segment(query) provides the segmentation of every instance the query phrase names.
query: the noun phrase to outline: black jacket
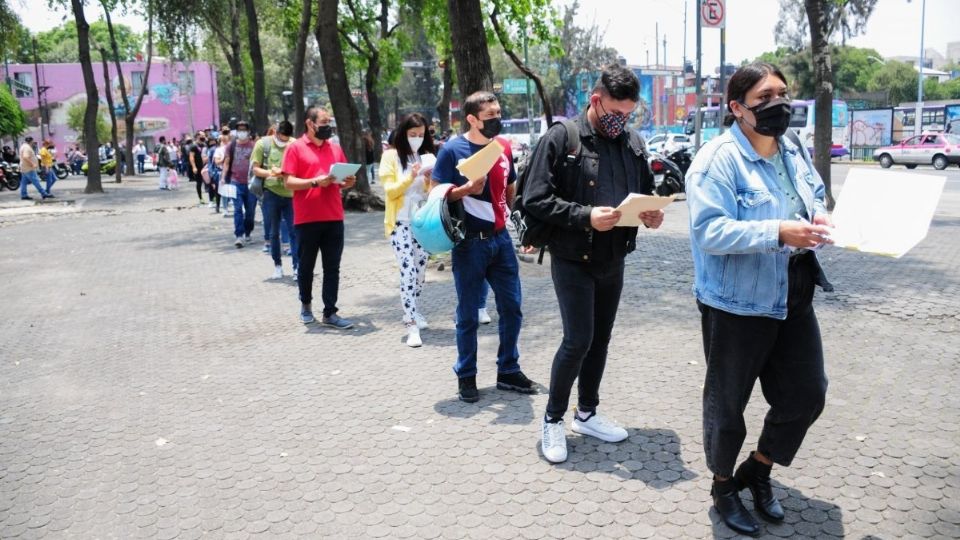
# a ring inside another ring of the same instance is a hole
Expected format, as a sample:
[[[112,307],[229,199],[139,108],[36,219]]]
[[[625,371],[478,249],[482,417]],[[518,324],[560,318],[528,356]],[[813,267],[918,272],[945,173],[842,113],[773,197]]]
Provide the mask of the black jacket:
[[[566,128],[559,123],[551,127],[534,149],[529,165],[530,169],[523,195],[523,206],[533,216],[556,227],[547,244],[552,256],[584,262],[594,261],[593,241],[595,234],[611,234],[614,259],[623,258],[636,248],[637,227],[617,227],[606,233],[598,233],[591,227],[590,214],[596,203],[596,194],[599,171],[598,145],[605,144],[614,146],[613,156],[619,152],[626,170],[628,192],[652,194],[654,187],[653,175],[648,164],[645,146],[637,133],[629,129],[612,141],[602,138],[582,113],[575,121],[581,138],[581,149],[578,157],[567,154],[572,145],[568,144]]]

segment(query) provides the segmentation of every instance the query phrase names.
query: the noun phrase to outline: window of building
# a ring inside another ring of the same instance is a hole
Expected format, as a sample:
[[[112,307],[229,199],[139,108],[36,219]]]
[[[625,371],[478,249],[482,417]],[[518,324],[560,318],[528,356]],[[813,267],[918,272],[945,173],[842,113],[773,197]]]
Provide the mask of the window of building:
[[[130,76],[131,78],[131,84],[132,96],[135,100],[139,94],[143,85],[144,75],[144,71],[133,71]]]
[[[14,72],[15,88],[15,96],[18,98],[33,97],[34,93],[34,80],[33,73],[27,72]]]
[[[195,74],[191,71],[180,71],[178,75],[178,85],[179,93],[183,95],[193,95],[195,92]]]

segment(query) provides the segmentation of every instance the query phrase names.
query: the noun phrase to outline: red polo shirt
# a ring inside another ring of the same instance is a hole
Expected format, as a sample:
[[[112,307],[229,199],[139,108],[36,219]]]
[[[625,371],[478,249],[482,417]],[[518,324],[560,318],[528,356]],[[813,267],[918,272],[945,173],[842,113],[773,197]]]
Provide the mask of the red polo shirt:
[[[333,164],[348,162],[342,148],[328,140],[320,146],[313,143],[307,136],[303,136],[290,144],[284,155],[281,168],[283,173],[302,179],[310,179],[326,175]],[[343,221],[344,215],[339,184],[332,184],[328,186],[293,191],[294,225],[315,222]]]

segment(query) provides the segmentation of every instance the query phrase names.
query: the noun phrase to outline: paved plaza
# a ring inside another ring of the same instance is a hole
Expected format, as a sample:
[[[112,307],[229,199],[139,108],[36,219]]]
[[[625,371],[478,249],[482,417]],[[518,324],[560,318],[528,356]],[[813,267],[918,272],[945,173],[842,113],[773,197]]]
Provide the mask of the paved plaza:
[[[57,183],[58,203],[22,203],[15,192],[0,192],[0,270],[4,316],[0,321],[0,538],[211,538],[476,538],[480,539],[599,538],[733,538],[711,509],[709,476],[702,451],[701,397],[704,368],[699,316],[690,290],[692,274],[685,203],[672,204],[661,231],[641,231],[637,251],[627,259],[626,283],[601,392],[601,409],[629,430],[629,440],[611,445],[568,432],[569,461],[551,466],[539,453],[539,427],[547,399],[496,390],[497,322],[480,330],[480,403],[466,405],[456,399],[453,283],[448,261],[432,261],[422,304],[432,328],[423,332],[423,348],[405,347],[394,255],[383,235],[382,213],[348,214],[340,294],[341,314],[358,323],[350,332],[299,324],[296,282],[268,280],[273,267],[260,245],[234,249],[231,221],[197,206],[192,184],[184,183],[179,192],[159,192],[151,176],[106,186],[106,195],[82,195],[83,180],[73,178]],[[816,294],[830,381],[825,412],[811,430],[792,468],[774,468],[775,487],[788,513],[784,524],[761,524],[765,538],[959,538],[960,526],[960,171],[953,170],[929,237],[900,261],[828,248],[821,258],[837,292]],[[521,265],[524,299],[521,366],[532,379],[546,386],[561,328],[547,262]],[[758,387],[747,410],[749,435],[742,455],[754,446],[766,407]]]

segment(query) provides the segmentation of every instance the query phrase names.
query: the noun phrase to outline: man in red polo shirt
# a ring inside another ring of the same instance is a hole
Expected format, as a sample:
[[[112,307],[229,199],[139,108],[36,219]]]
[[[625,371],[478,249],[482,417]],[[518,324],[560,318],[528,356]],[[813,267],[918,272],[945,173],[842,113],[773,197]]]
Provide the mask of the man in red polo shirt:
[[[281,167],[286,188],[293,192],[294,223],[300,248],[300,263],[298,269],[298,281],[301,304],[301,320],[305,325],[316,322],[311,309],[313,276],[318,252],[322,257],[323,278],[322,282],[323,324],[344,330],[353,327],[352,322],[337,315],[337,304],[340,264],[344,243],[344,213],[340,189],[348,189],[355,184],[355,176],[348,177],[338,184],[328,173],[333,164],[348,162],[340,146],[330,141],[332,130],[330,114],[323,108],[311,106],[305,113],[305,134],[287,147]]]

